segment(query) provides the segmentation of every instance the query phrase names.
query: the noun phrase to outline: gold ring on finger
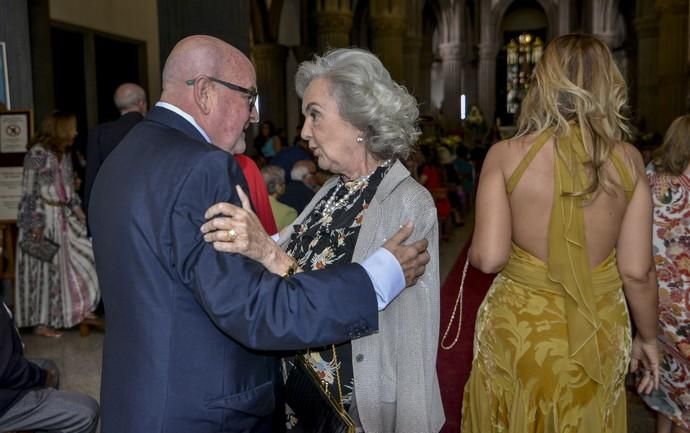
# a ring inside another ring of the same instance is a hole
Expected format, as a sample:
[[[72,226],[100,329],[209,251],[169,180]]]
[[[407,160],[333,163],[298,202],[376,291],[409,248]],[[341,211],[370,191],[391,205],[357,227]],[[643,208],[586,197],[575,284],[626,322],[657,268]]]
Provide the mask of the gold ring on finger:
[[[227,231],[227,234],[229,242],[233,242],[235,241],[237,237],[237,233],[234,228],[231,228],[231,229]]]

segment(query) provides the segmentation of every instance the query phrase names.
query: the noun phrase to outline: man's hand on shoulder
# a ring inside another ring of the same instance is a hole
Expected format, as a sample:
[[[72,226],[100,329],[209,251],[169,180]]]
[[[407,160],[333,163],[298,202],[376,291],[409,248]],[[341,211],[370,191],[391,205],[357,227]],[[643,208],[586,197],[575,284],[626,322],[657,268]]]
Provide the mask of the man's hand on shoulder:
[[[405,278],[406,288],[415,284],[418,278],[424,274],[427,265],[430,260],[430,255],[427,250],[428,246],[428,242],[425,238],[406,245],[404,243],[413,232],[413,224],[409,221],[397,231],[383,246],[385,248],[393,254],[400,264]]]

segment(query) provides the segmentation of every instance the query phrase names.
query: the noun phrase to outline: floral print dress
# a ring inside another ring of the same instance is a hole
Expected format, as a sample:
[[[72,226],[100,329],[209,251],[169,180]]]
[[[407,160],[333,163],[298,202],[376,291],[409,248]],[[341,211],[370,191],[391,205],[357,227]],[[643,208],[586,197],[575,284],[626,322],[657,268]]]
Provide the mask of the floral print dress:
[[[658,281],[659,299],[659,340],[662,353],[660,368],[660,387],[649,396],[641,395],[647,404],[685,429],[690,429],[690,178],[686,175],[674,176],[655,172],[652,167],[647,173],[652,189],[654,206],[653,249]]]
[[[391,165],[383,165],[374,171],[358,189],[357,180],[347,182],[341,177],[331,191],[313,209],[310,215],[305,218],[302,224],[296,226],[287,248],[286,252],[296,259],[303,270],[318,270],[332,264],[351,263],[364,214],[381,181]],[[312,366],[328,385],[331,395],[338,396],[342,390],[342,400],[345,410],[349,410],[354,390],[354,376],[352,362],[352,350],[350,341],[335,346],[336,358],[334,360],[332,346],[311,349],[309,359]],[[286,409],[286,428],[291,431],[302,431],[297,416],[288,405]],[[324,212],[328,202],[337,203],[347,195],[349,196],[332,213]],[[341,390],[338,390],[337,373],[340,377]],[[292,363],[288,360],[288,371]]]

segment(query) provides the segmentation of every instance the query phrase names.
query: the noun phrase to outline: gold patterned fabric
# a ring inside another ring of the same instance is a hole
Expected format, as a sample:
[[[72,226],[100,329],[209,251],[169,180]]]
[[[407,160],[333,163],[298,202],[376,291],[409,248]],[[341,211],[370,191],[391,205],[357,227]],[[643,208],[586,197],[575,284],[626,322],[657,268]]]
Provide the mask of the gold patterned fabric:
[[[554,177],[554,196],[549,226],[548,255],[546,263],[514,244],[508,263],[494,281],[477,315],[472,372],[465,389],[463,404],[463,432],[581,432],[627,432],[624,384],[631,344],[629,317],[613,250],[608,258],[594,268],[590,268],[585,235],[583,201],[590,197],[574,197],[562,194],[586,190],[588,180],[584,167],[589,159],[577,127],[572,126],[568,135],[557,138]],[[548,129],[537,138],[526,156],[507,182],[508,194],[512,191],[534,156],[554,133]],[[632,190],[631,178],[621,160],[612,154],[612,160],[619,173],[623,188],[628,192]]]

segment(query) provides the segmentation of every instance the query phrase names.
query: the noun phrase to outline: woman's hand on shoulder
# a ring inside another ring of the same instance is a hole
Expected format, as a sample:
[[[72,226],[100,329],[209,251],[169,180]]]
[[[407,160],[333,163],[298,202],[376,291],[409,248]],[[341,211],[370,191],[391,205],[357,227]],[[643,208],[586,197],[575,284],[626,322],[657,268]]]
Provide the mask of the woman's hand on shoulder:
[[[208,221],[201,226],[201,230],[204,235],[204,240],[212,244],[217,251],[231,253],[237,253],[259,262],[274,273],[282,273],[285,261],[282,250],[264,230],[256,214],[252,211],[249,199],[238,185],[237,191],[242,203],[242,208],[226,202],[216,203],[207,210],[205,216]]]

